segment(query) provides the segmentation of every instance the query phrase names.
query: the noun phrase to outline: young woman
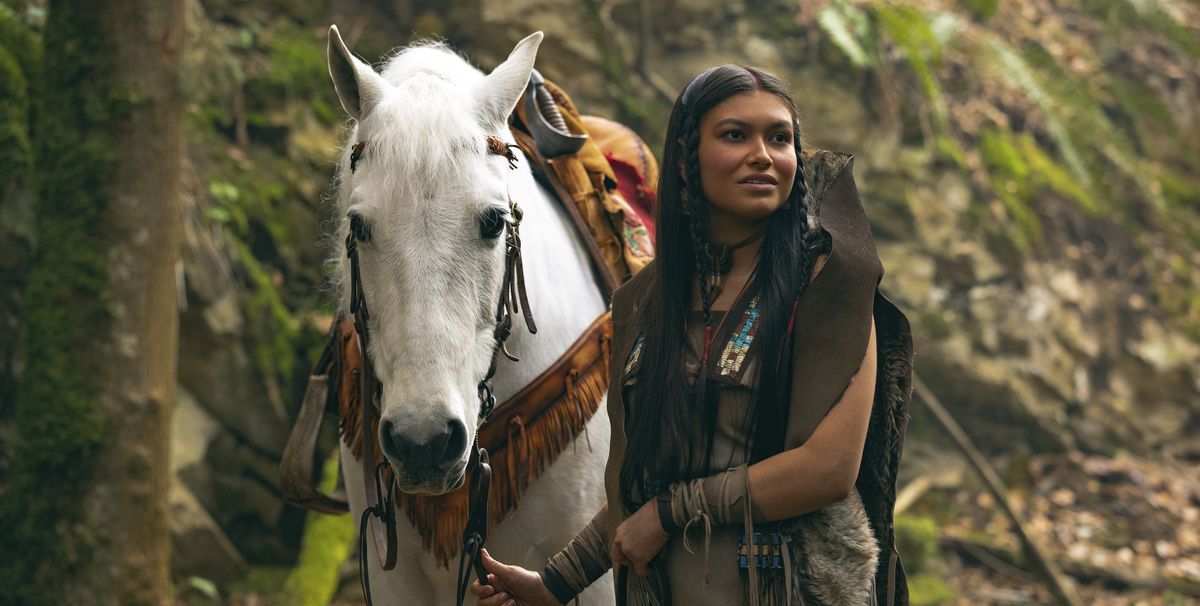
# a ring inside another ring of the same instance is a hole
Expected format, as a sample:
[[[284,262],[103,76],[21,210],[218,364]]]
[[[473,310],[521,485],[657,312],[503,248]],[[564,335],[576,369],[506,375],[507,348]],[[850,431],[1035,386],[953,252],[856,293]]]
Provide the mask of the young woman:
[[[883,273],[852,176],[850,155],[801,149],[796,108],[783,82],[755,68],[725,65],[697,75],[675,102],[667,133],[659,187],[657,259],[613,295],[613,375],[607,403],[613,429],[606,479],[608,504],[539,574],[484,557],[493,586],[471,586],[481,606],[564,604],[613,567],[619,604],[907,604],[907,589],[894,547],[892,524],[896,473],[910,390],[912,345],[907,320],[876,288]]]

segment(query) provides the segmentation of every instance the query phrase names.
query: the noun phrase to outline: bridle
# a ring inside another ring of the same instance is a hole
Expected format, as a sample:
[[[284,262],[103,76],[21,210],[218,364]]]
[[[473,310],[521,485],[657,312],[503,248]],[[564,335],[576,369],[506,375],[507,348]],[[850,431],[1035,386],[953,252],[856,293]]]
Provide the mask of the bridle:
[[[458,606],[462,606],[472,569],[481,584],[487,584],[487,574],[479,555],[488,534],[488,495],[492,475],[487,450],[479,446],[478,427],[485,423],[495,408],[496,400],[491,382],[501,353],[512,362],[520,360],[505,348],[512,331],[514,313],[521,313],[531,334],[537,331],[529,304],[524,278],[519,227],[524,213],[509,194],[509,213],[506,218],[505,266],[500,295],[495,309],[494,346],[488,370],[477,386],[480,408],[476,434],[472,442],[466,474],[470,475],[468,520],[464,531],[456,584]],[[359,381],[363,440],[362,463],[364,481],[368,482],[367,504],[359,523],[359,574],[367,606],[372,606],[368,567],[366,560],[368,526],[374,535],[382,570],[394,569],[397,556],[396,509],[392,472],[385,457],[378,457],[374,427],[381,413],[379,399],[382,389],[368,354],[370,317],[361,276],[357,245],[366,233],[366,227],[359,216],[351,216],[350,232],[345,239],[346,254],[350,262],[350,310],[363,359],[363,375]],[[517,168],[514,146],[490,135],[487,139],[488,153],[506,157],[512,170]],[[353,146],[350,169],[354,172],[366,146],[365,140]]]

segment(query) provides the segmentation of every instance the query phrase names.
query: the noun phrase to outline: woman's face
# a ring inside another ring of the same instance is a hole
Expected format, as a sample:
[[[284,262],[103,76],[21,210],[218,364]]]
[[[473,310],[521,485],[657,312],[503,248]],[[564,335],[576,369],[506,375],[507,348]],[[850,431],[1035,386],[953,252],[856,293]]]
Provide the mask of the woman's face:
[[[710,109],[700,122],[699,164],[703,189],[710,204],[709,217],[714,241],[720,242],[743,235],[747,230],[754,230],[787,200],[791,192],[797,167],[797,160],[793,141],[792,116],[788,108],[778,96],[764,91],[750,91],[732,96]]]

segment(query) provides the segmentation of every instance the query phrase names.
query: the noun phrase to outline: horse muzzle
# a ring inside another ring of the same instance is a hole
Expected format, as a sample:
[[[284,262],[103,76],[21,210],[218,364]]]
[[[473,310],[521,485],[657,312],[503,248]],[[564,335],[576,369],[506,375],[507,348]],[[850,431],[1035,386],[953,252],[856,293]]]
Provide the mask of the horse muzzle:
[[[394,473],[397,484],[403,492],[415,494],[443,494],[457,488],[462,483],[467,462],[468,435],[465,425],[461,420],[450,418],[437,424],[433,431],[402,426],[389,420],[382,420],[379,427],[381,447]]]

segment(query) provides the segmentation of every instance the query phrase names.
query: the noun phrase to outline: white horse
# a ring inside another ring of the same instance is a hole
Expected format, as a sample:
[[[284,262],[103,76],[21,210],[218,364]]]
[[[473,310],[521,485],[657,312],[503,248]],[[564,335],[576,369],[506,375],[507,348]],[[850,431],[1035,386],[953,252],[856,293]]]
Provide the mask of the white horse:
[[[536,32],[518,43],[507,60],[486,76],[443,45],[417,45],[387,59],[380,74],[351,54],[334,26],[329,31],[328,66],[341,104],[354,122],[340,160],[337,202],[341,220],[338,234],[348,234],[350,216],[359,217],[369,236],[358,243],[362,283],[370,314],[369,358],[383,385],[379,441],[402,491],[415,494],[440,495],[461,485],[480,406],[476,387],[487,371],[493,350],[494,309],[500,295],[505,256],[504,238],[485,235],[499,213],[507,213],[510,196],[524,211],[521,233],[528,293],[539,331],[530,336],[519,313],[507,348],[522,359],[516,364],[501,358],[494,380],[496,401],[502,401],[541,374],[606,308],[584,247],[565,211],[536,183],[524,158],[513,171],[504,157],[488,153],[486,138],[491,135],[513,144],[506,120],[529,80],[542,34]],[[586,427],[591,443],[574,443],[526,490],[516,511],[490,530],[487,547],[499,560],[538,570],[585,525],[604,502],[603,471],[608,453],[609,421],[603,403]],[[381,571],[372,535],[367,561],[374,604],[453,604],[455,597],[454,570],[439,569],[433,556],[423,550],[419,533],[399,514],[398,563],[393,571]],[[353,517],[357,520],[366,506],[361,465],[342,444],[341,461]],[[612,577],[604,578],[581,596],[587,604],[613,603]],[[343,308],[348,305],[349,266],[340,247],[335,252]],[[352,147],[366,141],[355,167],[351,167]]]

